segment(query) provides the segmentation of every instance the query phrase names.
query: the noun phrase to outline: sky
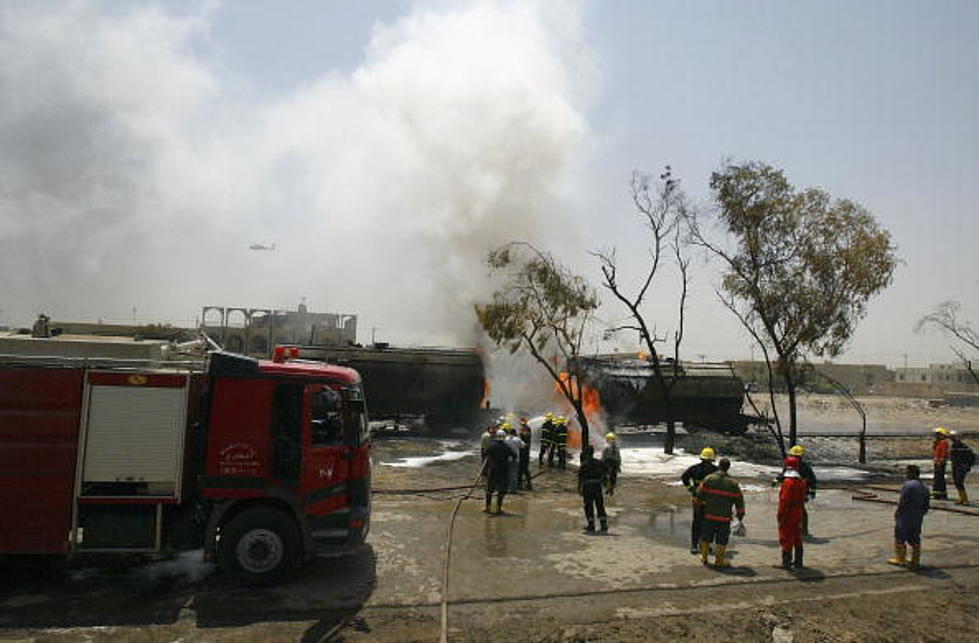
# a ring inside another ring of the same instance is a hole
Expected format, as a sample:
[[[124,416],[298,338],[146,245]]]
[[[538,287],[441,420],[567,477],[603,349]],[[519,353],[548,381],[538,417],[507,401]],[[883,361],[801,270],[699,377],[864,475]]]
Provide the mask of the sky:
[[[517,238],[546,248],[597,284],[600,273],[590,250],[616,248],[623,276],[641,274],[648,242],[627,191],[633,171],[657,173],[668,163],[696,207],[710,213],[709,175],[727,159],[763,161],[782,168],[793,185],[818,187],[866,206],[891,234],[901,260],[890,287],[874,299],[841,361],[918,365],[954,359],[940,334],[914,334],[914,322],[943,300],[958,299],[966,317],[979,322],[979,40],[979,4],[966,1],[689,2],[405,1],[70,2],[11,0],[0,6],[0,324],[26,324],[40,311],[59,319],[194,323],[204,305],[293,308],[304,300],[312,311],[358,313],[361,338],[412,344],[470,345],[480,340],[471,307],[493,291],[483,259],[490,248]],[[716,300],[717,266],[695,260],[683,350],[690,359],[724,360],[756,356],[745,334]],[[667,265],[644,311],[663,334],[675,329],[676,279]],[[633,350],[632,337],[603,342],[595,332],[595,350]],[[622,311],[606,300],[598,317],[608,325],[622,318]],[[276,244],[275,251],[248,250],[253,243]]]

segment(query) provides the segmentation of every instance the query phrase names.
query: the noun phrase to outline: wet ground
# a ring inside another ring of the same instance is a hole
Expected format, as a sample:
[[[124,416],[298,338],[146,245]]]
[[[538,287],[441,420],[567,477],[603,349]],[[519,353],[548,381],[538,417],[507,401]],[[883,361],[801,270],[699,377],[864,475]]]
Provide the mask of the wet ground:
[[[776,496],[762,468],[736,462],[732,471],[747,488],[747,536],[732,539],[730,551],[734,567],[723,572],[704,566],[689,552],[689,494],[669,481],[627,472],[609,505],[609,535],[582,534],[582,515],[573,472],[544,469],[531,492],[507,497],[504,516],[485,516],[481,497],[463,501],[455,523],[450,571],[448,620],[450,640],[676,640],[680,639],[789,640],[970,640],[979,629],[979,517],[937,510],[925,518],[923,568],[916,573],[886,565],[893,533],[893,505],[853,501],[845,480],[821,491],[809,506],[815,539],[806,545],[807,570],[791,573],[772,567],[778,558],[774,512]],[[376,443],[374,514],[368,547],[353,557],[316,560],[280,587],[258,590],[236,586],[190,552],[173,560],[111,569],[82,566],[59,573],[6,567],[0,585],[0,640],[65,641],[316,641],[331,633],[337,641],[428,641],[438,639],[445,535],[459,490],[447,489],[473,481],[475,457],[445,454],[468,450],[466,443],[406,440]],[[657,466],[677,466],[664,457]]]

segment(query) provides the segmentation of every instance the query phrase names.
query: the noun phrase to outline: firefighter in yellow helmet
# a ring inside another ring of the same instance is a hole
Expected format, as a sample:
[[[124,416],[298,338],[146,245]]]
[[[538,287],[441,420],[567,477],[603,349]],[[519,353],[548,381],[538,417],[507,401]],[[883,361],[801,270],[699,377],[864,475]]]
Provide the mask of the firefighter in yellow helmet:
[[[729,539],[732,508],[740,524],[745,514],[743,494],[737,480],[729,475],[730,461],[724,457],[718,463],[718,470],[706,477],[701,483],[697,491],[697,500],[703,503],[704,520],[699,543],[702,564],[707,564],[709,548],[712,542],[716,545],[715,554],[715,567],[720,568],[731,566],[726,559],[726,550]]]
[[[555,423],[554,441],[557,452],[559,469],[566,470],[568,431],[567,422],[567,418],[562,415],[556,418]]]
[[[971,448],[963,441],[961,436],[955,431],[951,431],[950,434],[952,442],[950,452],[950,459],[954,486],[956,487],[959,497],[955,504],[964,505],[969,505],[965,479],[975,462],[975,455]]]
[[[543,467],[545,456],[548,460],[548,467],[553,466],[554,448],[555,416],[550,412],[546,412],[544,416],[544,421],[541,427],[541,431],[538,460],[539,464],[539,469]]]
[[[691,494],[692,513],[691,536],[691,545],[690,550],[691,554],[697,554],[699,550],[700,533],[703,526],[703,506],[696,496],[699,485],[707,476],[718,470],[714,463],[715,451],[710,447],[706,447],[700,453],[700,462],[687,468],[681,476],[681,481]]]
[[[621,457],[617,441],[617,437],[614,432],[610,432],[605,435],[606,446],[603,450],[602,455],[602,460],[606,465],[608,469],[608,474],[606,480],[606,493],[611,496],[614,492],[618,474],[621,469]]]

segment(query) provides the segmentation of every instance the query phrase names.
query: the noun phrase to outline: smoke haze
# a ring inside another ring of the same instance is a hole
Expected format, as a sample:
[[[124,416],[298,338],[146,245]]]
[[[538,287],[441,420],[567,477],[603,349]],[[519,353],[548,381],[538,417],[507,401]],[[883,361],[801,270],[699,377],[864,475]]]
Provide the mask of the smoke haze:
[[[261,96],[221,63],[209,34],[217,7],[178,13],[164,5],[127,7],[91,2],[5,4],[0,10],[0,225],[0,300],[6,317],[22,323],[42,310],[57,318],[126,317],[135,305],[142,320],[192,320],[203,304],[294,307],[305,295],[311,310],[352,312],[368,323],[381,325],[380,340],[472,342],[472,302],[487,295],[485,252],[494,245],[518,237],[556,248],[579,245],[567,207],[589,134],[583,114],[592,77],[592,57],[581,34],[578,5],[478,2],[423,5],[393,23],[376,25],[359,67],[345,74],[325,66],[318,78],[290,92]],[[254,242],[277,243],[274,252],[248,251]]]

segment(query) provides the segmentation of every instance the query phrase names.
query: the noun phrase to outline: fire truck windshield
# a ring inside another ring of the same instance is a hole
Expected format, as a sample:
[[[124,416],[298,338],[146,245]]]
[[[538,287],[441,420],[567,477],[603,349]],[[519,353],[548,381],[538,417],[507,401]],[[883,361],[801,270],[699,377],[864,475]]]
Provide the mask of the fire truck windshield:
[[[338,392],[329,387],[323,387],[322,389],[314,393],[312,399],[312,446],[327,446],[341,444],[343,435],[342,429],[341,398]]]

